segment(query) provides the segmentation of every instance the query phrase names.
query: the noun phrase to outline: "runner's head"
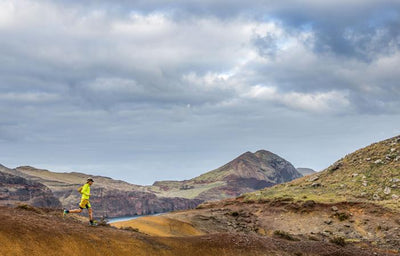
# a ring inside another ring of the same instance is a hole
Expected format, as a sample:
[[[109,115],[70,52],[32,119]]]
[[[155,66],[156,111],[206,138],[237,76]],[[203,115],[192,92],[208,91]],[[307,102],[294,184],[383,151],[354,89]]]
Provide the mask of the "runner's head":
[[[92,178],[88,178],[87,180],[87,184],[88,182],[91,186],[93,184],[94,180]]]

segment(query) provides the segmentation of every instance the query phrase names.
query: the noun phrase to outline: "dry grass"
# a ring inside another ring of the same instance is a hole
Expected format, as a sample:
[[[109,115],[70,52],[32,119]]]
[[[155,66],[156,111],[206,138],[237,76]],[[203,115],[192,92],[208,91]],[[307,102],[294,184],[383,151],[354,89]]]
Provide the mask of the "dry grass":
[[[279,197],[288,197],[298,200],[313,200],[318,202],[331,203],[347,201],[372,201],[380,205],[391,208],[396,210],[400,210],[399,200],[395,197],[400,195],[400,137],[396,137],[391,139],[376,143],[348,155],[331,166],[322,172],[301,178],[285,184],[276,185],[276,186],[252,193],[247,194],[243,197],[247,200],[262,200]]]
[[[142,217],[137,219],[126,221],[114,223],[111,225],[119,228],[123,228],[130,227],[136,229],[140,232],[150,235],[154,236],[171,237],[177,237],[192,236],[203,235],[204,233],[198,230],[188,223],[174,219],[169,218],[161,216],[149,216],[147,217]]]

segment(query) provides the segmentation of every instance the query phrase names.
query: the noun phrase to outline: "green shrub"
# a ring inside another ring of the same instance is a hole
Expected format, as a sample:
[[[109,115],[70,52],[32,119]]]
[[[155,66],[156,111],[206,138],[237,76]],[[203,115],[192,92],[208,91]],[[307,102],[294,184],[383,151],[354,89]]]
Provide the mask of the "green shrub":
[[[330,242],[340,246],[345,246],[346,244],[346,242],[344,238],[340,236],[336,236],[332,238],[331,237]]]
[[[274,233],[274,235],[280,238],[285,239],[291,241],[300,241],[300,240],[294,237],[290,233],[283,231],[279,230],[275,230]]]
[[[346,213],[342,212],[338,212],[334,214],[336,215],[335,216],[341,221],[343,221],[349,219],[350,215]]]

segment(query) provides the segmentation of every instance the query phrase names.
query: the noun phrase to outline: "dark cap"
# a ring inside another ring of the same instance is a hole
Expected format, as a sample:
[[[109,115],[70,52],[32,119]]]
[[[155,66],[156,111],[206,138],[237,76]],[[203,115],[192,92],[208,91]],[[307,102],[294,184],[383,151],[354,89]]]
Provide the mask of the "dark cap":
[[[89,181],[93,182],[95,181],[91,178],[89,178],[88,177],[87,182],[91,182]]]

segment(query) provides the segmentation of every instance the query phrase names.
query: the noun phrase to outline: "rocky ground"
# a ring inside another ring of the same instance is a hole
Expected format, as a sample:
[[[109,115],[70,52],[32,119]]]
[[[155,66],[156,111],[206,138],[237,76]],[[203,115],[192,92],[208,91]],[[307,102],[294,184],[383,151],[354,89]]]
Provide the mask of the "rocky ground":
[[[240,220],[242,213],[237,215],[233,212],[221,214],[232,222],[231,226],[223,229],[224,224],[220,223],[221,233],[216,230],[203,235],[176,237],[164,237],[147,235],[132,228],[119,229],[107,226],[90,227],[85,223],[70,216],[66,218],[61,217],[60,211],[40,209],[27,206],[22,206],[15,208],[0,207],[0,255],[76,255],[84,252],[89,255],[158,255],[173,256],[235,255],[239,256],[278,255],[350,255],[358,256],[387,255],[397,255],[389,251],[372,249],[367,243],[364,248],[350,244],[342,246],[331,242],[327,242],[317,239],[302,239],[298,241],[293,241],[281,235],[270,236],[257,234],[257,232],[245,232],[239,231],[237,226],[241,221],[232,221],[236,218]],[[209,224],[218,223],[210,220],[212,215],[218,211],[209,209],[201,209],[199,214],[187,216],[194,216]],[[228,212],[235,209],[228,208]]]

